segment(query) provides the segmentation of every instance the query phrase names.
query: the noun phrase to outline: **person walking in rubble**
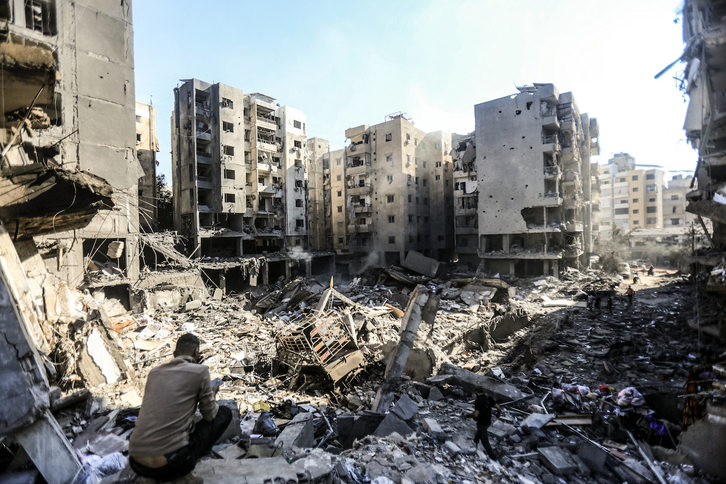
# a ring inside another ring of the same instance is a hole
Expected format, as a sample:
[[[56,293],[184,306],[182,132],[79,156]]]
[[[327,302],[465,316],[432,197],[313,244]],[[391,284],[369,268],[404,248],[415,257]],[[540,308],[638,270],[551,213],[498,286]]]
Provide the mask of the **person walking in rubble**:
[[[231,409],[217,404],[216,395],[219,389],[219,382],[212,386],[208,367],[198,363],[200,356],[200,342],[196,335],[187,332],[178,339],[174,353],[174,359],[151,370],[148,376],[141,408],[129,442],[130,468],[149,483],[157,481],[170,481],[176,484],[201,484],[204,480],[192,474],[198,460],[211,451],[212,447],[225,431],[232,419]],[[197,406],[203,419],[195,425],[194,418]]]
[[[631,307],[632,305],[634,292],[631,286],[628,286],[626,293],[628,297],[628,307]]]
[[[496,407],[497,411],[497,418],[500,418],[501,412],[501,408],[492,397],[484,394],[482,386],[478,385],[474,388],[477,396],[475,404],[475,408],[474,412],[462,415],[465,418],[471,418],[476,419],[477,425],[477,429],[473,440],[477,447],[480,440],[489,458],[496,461],[498,457],[492,448],[489,441],[487,429],[491,424],[491,415],[492,407]]]

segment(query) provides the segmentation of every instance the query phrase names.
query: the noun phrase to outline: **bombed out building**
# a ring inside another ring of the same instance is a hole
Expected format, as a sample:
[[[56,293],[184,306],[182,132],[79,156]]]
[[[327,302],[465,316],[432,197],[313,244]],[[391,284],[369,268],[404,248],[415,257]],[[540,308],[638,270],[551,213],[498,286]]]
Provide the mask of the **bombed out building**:
[[[373,126],[363,125],[348,129],[344,132],[349,142],[345,149],[328,152],[323,158],[323,195],[328,237],[337,254],[337,261],[340,266],[346,266],[351,273],[358,273],[370,265],[385,266],[402,264],[411,250],[441,261],[453,260],[454,228],[449,212],[453,209],[453,174],[450,155],[451,135],[441,131],[427,133],[415,127],[414,123],[402,113],[387,116],[384,122]]]
[[[473,232],[478,235],[477,253],[489,274],[501,273],[515,276],[556,275],[565,267],[587,267],[592,249],[592,197],[599,189],[596,176],[591,171],[591,156],[599,154],[597,120],[580,113],[572,93],[559,93],[553,84],[536,84],[519,89],[518,94],[475,105],[475,122],[476,168],[467,172],[459,169],[459,199],[463,204],[461,210],[469,210],[457,217],[457,251],[470,243]],[[475,171],[478,203],[468,201],[472,186]],[[475,207],[477,218],[470,214],[471,207]]]
[[[213,262],[205,268],[211,271],[220,270],[225,273],[230,265],[244,269],[234,276],[242,286],[248,283],[256,284],[258,274],[262,283],[293,275],[297,266],[301,275],[311,275],[313,257],[310,253],[308,206],[308,177],[309,159],[306,145],[306,118],[302,112],[289,106],[280,106],[274,98],[259,93],[245,94],[242,90],[219,83],[213,84],[191,78],[175,89],[175,104],[171,119],[172,133],[172,173],[175,229],[189,241],[188,253],[197,258],[237,259],[220,268]],[[269,254],[261,271],[254,259],[263,254]],[[317,254],[325,259],[322,268],[333,262],[329,254]],[[292,258],[282,253],[283,248],[293,254],[304,254]],[[249,255],[249,261],[240,260]]]

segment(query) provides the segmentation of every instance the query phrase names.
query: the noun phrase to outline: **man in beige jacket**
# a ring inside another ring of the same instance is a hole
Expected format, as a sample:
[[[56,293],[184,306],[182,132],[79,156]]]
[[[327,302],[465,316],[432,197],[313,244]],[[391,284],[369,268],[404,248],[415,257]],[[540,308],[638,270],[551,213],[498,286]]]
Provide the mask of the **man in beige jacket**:
[[[148,376],[142,405],[129,444],[130,466],[138,475],[159,481],[170,481],[181,484],[202,484],[202,479],[191,474],[198,460],[210,451],[214,444],[224,432],[233,418],[229,408],[218,405],[215,400],[220,384],[212,386],[208,366],[198,364],[200,341],[195,335],[188,333],[178,338],[173,360],[151,370]],[[198,407],[203,419],[194,425],[194,417]]]

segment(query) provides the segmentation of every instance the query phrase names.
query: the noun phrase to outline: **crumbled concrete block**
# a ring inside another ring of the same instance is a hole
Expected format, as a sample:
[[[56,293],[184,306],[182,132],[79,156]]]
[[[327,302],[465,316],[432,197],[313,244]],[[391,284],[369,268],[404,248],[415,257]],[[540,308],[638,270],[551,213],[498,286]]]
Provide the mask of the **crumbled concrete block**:
[[[446,439],[446,435],[443,430],[439,424],[435,419],[429,418],[425,418],[423,421],[423,425],[424,429],[429,435],[438,440],[442,441]]]
[[[221,301],[223,298],[224,293],[221,288],[216,288],[213,294],[213,299],[217,301]]]
[[[187,302],[185,305],[185,311],[189,311],[200,308],[202,304],[202,300],[192,300],[194,301]]]
[[[578,454],[579,458],[591,469],[603,473],[606,471],[605,464],[608,455],[605,451],[588,442],[584,442],[580,447]]]
[[[543,464],[551,470],[556,475],[568,475],[573,473],[577,470],[577,466],[571,457],[571,455],[568,450],[553,446],[551,447],[538,448],[537,451]]]
[[[444,396],[440,390],[436,387],[432,387],[430,391],[428,396],[428,400],[433,401],[439,401],[445,398],[444,397]]]
[[[451,457],[456,457],[461,452],[461,448],[455,443],[451,441],[448,441],[444,443],[444,447]]]
[[[393,413],[403,420],[408,421],[412,419],[416,414],[418,410],[418,405],[411,399],[405,394],[396,402],[396,406],[392,409],[392,413]]]
[[[521,423],[521,427],[541,429],[545,425],[555,418],[556,414],[546,414],[532,413]]]
[[[232,419],[229,425],[217,442],[221,443],[232,439],[241,437],[240,416],[239,408],[235,400],[217,400],[218,405],[228,407],[232,412]]]
[[[304,476],[311,482],[329,482],[326,476],[330,476],[334,469],[332,455],[317,448],[315,451],[311,452],[304,457],[293,462],[290,466],[296,471],[299,476]],[[275,479],[273,482],[277,482]]]
[[[291,450],[293,446],[300,448],[306,448],[313,447],[315,443],[314,432],[313,413],[306,412],[297,414],[292,421],[287,424],[284,429],[277,438],[275,444],[281,447],[284,451]]]
[[[373,434],[377,436],[384,437],[396,432],[401,435],[407,436],[413,433],[413,431],[404,420],[393,413],[389,413],[380,424]]]

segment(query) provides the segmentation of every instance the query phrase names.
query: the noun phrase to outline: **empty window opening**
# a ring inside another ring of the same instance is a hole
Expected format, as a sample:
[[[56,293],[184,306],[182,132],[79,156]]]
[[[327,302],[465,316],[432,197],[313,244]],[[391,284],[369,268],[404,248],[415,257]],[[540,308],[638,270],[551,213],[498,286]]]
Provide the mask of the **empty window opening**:
[[[295,206],[298,207],[303,207],[303,200],[301,199],[296,199],[295,202]]]
[[[230,156],[234,156],[234,146],[230,146],[226,145],[224,147],[224,154]]]
[[[302,127],[302,123],[301,121],[293,120],[293,124],[294,128],[299,129],[303,128]]]
[[[224,178],[234,180],[236,175],[234,170],[225,169],[224,172]]]
[[[230,122],[223,122],[223,131],[231,133],[234,132],[234,124]]]
[[[225,193],[224,195],[224,199],[225,203],[235,203],[236,196],[232,193]]]

